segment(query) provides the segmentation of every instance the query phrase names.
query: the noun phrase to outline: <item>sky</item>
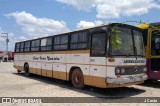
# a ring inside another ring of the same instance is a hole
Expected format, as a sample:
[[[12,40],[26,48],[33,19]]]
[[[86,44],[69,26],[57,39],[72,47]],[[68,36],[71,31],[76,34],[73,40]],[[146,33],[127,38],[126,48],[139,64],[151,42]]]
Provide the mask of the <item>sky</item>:
[[[0,47],[0,51],[6,50],[6,38],[1,36],[6,36],[6,34],[1,34],[2,33],[8,33],[9,39],[10,40],[9,45],[9,50],[13,52],[14,48],[15,42],[44,36],[53,35],[82,28],[93,27],[97,25],[115,22],[137,21],[141,21],[145,23],[160,22],[160,0],[0,0]],[[126,23],[133,25],[137,25],[140,23]]]

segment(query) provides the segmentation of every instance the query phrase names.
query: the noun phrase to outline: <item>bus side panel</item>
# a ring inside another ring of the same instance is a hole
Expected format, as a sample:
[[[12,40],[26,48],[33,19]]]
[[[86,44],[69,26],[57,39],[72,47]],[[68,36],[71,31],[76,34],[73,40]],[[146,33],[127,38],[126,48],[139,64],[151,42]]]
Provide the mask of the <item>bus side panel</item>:
[[[29,67],[29,71],[32,72],[33,69],[34,71],[33,65],[34,61],[33,63],[33,58],[32,53],[25,53],[25,57],[24,55],[26,61],[24,62],[28,63]]]
[[[31,54],[33,53],[26,55],[25,57],[28,62],[27,62],[29,65],[30,71],[29,69],[30,73],[35,74],[37,74],[37,70],[38,66],[37,67],[38,60],[34,60],[33,57],[35,56],[40,56],[35,54],[35,53]]]
[[[40,68],[42,68],[41,64],[43,63],[39,62],[37,63],[37,67],[36,74],[38,75],[42,75],[42,69]]]
[[[70,54],[70,63],[77,64],[89,64],[89,54],[87,53],[88,54],[81,53],[83,54],[77,53],[79,54]]]
[[[94,67],[94,65],[90,67],[90,76],[87,78],[90,78],[91,82],[91,85],[94,86],[102,88],[105,88],[106,86],[106,80],[105,82],[106,78],[106,66],[97,66],[95,65]]]
[[[30,73],[35,74],[36,74],[37,67],[37,63],[36,62],[32,62],[32,68],[30,65],[30,71],[29,69]]]
[[[21,67],[21,71],[25,70],[23,69],[24,65],[24,54],[22,52],[19,56],[19,66]]]
[[[53,76],[52,63],[42,63],[42,76],[44,76],[52,78]]]
[[[69,74],[70,70],[72,67],[76,67],[80,68],[83,74],[84,78],[84,84],[89,85],[90,85],[91,81],[91,79],[88,79],[88,76],[90,76],[89,69],[90,66],[89,65],[85,65],[81,64],[83,65],[77,64],[67,64],[67,70],[68,68],[67,73],[67,80],[69,80]]]
[[[108,66],[107,69],[107,77],[109,77],[113,78],[117,77],[115,74],[115,66]]]
[[[17,70],[22,71],[23,70],[23,66],[21,62],[21,54],[17,53],[15,55],[14,66]]]
[[[57,64],[53,64],[53,78],[62,79],[63,80],[67,80],[66,66],[65,64],[61,64],[55,63]]]
[[[60,52],[57,52],[53,54],[53,62],[55,62],[51,65],[53,65],[53,78],[62,79],[63,80],[67,80],[67,75],[66,71],[67,73],[66,64],[66,54],[67,56],[66,51],[61,52],[63,51]]]
[[[31,73],[41,75],[41,63],[39,62],[32,62],[32,67],[30,71]]]
[[[38,70],[37,68],[37,75],[38,73],[41,74],[43,76],[49,77],[52,78],[53,76],[52,63],[50,63],[54,61],[52,59],[51,61],[52,55],[53,54],[50,54],[46,52],[46,53],[43,54],[42,52],[42,54],[38,56],[40,60],[38,61],[41,63],[41,67],[39,68],[42,70]]]
[[[106,61],[106,57],[90,57],[90,76],[87,77],[91,80],[91,81],[90,85],[102,88],[106,88],[106,74],[107,70]]]
[[[84,82],[87,86],[88,85],[90,84],[90,80],[87,79],[87,81],[85,76],[89,76],[89,52],[91,51],[87,50],[74,50],[76,51],[72,51],[68,52],[67,57],[67,63],[70,63],[68,64],[67,65],[67,80],[69,80],[69,73],[71,70],[71,68],[76,67],[80,68],[84,76]],[[72,71],[74,71],[73,69]]]

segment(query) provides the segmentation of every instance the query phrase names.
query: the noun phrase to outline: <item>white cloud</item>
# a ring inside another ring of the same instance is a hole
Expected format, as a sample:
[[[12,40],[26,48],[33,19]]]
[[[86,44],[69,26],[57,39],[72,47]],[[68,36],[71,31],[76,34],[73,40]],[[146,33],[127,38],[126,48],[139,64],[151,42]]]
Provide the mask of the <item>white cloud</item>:
[[[77,25],[78,30],[79,29],[92,27],[102,24],[103,24],[103,22],[98,20],[99,21],[90,22],[84,21],[80,21]]]
[[[95,6],[97,13],[97,18],[107,19],[112,18],[117,18],[123,16],[125,16],[140,15],[148,13],[149,10],[155,8],[160,9],[159,1],[155,0],[56,0],[59,2],[66,3],[64,4],[70,5],[78,9],[82,9],[80,10],[94,8]]]
[[[8,34],[9,41],[8,46],[8,50],[10,51],[14,51],[14,47],[15,43],[16,42],[24,40],[25,40],[27,39],[23,36],[19,36],[21,37],[15,36],[12,32],[8,32],[1,29],[3,28],[0,27],[0,33],[6,32],[5,33],[7,32]],[[3,34],[0,34],[0,51],[5,51],[6,49],[6,37],[1,37],[3,36],[7,36]]]
[[[67,31],[65,30],[69,30],[68,29],[65,22],[63,21],[57,21],[52,19],[44,18],[38,18],[29,13],[28,13],[24,11],[20,12],[16,12],[10,13],[4,16],[10,17],[14,17],[15,18],[17,23],[21,26],[23,31],[27,34],[31,35],[33,37],[37,37],[49,35],[57,33]]]
[[[64,4],[70,5],[78,9],[82,9],[86,10],[95,6],[95,0],[56,0],[59,2],[66,3]]]

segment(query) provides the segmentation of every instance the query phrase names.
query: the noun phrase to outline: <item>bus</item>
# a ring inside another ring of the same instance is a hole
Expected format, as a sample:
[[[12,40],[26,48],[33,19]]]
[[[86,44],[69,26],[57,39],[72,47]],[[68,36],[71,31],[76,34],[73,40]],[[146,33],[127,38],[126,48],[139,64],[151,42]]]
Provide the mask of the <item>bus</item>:
[[[143,36],[145,48],[145,55],[147,59],[147,72],[148,78],[149,80],[153,80],[155,81],[160,80],[160,22],[156,22],[156,23],[145,24],[141,24],[136,27],[138,27],[142,29],[143,29]]]
[[[15,48],[14,67],[17,69],[18,73],[24,71],[25,76],[30,76],[31,74],[35,74],[43,76],[61,80],[70,81],[75,88],[82,89],[86,85],[102,88],[109,88],[129,86],[130,85],[143,83],[147,79],[146,70],[146,61],[144,53],[143,35],[142,34],[141,29],[130,25],[118,23],[108,23],[110,24],[102,25],[90,28],[77,30],[50,36],[18,42],[15,44]]]

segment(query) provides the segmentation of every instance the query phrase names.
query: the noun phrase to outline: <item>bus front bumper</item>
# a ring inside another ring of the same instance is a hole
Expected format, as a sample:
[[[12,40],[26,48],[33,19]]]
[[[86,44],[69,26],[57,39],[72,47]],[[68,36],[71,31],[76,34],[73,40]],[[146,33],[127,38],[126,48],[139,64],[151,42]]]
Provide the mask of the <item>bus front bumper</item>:
[[[148,76],[146,75],[141,75],[137,76],[129,76],[125,77],[115,78],[108,77],[106,78],[106,82],[110,84],[123,84],[133,82],[138,82],[147,80]]]

